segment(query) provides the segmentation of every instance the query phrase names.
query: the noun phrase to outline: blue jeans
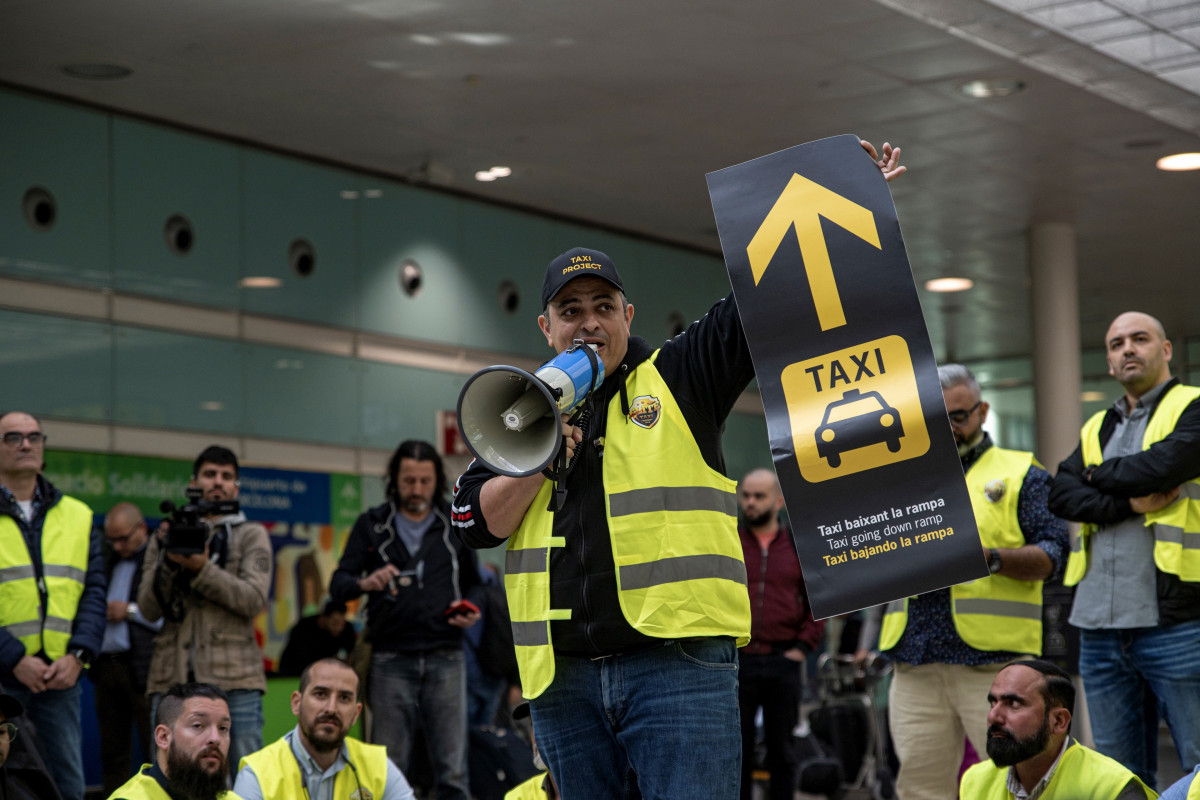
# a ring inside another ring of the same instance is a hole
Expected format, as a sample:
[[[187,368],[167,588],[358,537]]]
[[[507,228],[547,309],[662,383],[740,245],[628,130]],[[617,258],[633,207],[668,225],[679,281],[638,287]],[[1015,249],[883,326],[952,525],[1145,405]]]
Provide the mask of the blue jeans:
[[[740,734],[738,692],[738,655],[732,639],[722,637],[665,642],[646,651],[594,660],[555,654],[556,674],[550,687],[530,704],[538,749],[553,774],[564,800],[643,797],[647,800],[736,800],[739,796],[742,747]]]
[[[262,734],[264,719],[262,703],[262,692],[255,690],[229,690],[227,694],[231,720],[229,762],[231,778],[235,778],[242,758],[263,748]]]
[[[415,735],[418,727],[424,730],[437,785],[436,796],[441,800],[468,800],[467,771],[467,712],[464,656],[461,648],[446,648],[422,653],[375,652],[372,657],[367,696],[372,714],[372,742],[386,746],[390,757],[404,774],[408,774]]]
[[[1158,725],[1160,715],[1166,719],[1182,765],[1186,771],[1200,762],[1200,619],[1168,627],[1119,630],[1080,630],[1080,664],[1096,746],[1099,751],[1123,764],[1152,788],[1156,787]]]
[[[230,690],[226,692],[231,720],[228,759],[230,775],[230,786],[236,777],[242,758],[262,749],[262,733],[264,722],[261,690]],[[158,705],[162,697],[162,693],[153,693],[150,700],[151,729],[158,725],[157,715]]]
[[[82,689],[81,681],[69,689],[44,691],[35,694],[23,685],[5,682],[4,691],[13,696],[24,706],[26,718],[30,719],[36,731],[38,751],[41,755],[48,771],[64,800],[84,800],[85,782],[83,766],[81,709]]]

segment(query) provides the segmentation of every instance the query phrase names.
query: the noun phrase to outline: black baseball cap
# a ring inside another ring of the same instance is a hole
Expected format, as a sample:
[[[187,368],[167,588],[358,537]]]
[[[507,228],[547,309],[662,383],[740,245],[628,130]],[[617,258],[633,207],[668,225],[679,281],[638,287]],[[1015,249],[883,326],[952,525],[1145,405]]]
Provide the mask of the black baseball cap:
[[[16,698],[11,695],[5,694],[0,694],[0,712],[4,715],[5,721],[10,721],[21,716],[24,712],[23,706]]]
[[[542,308],[545,309],[549,303],[567,283],[576,278],[589,276],[600,278],[610,283],[620,291],[624,291],[620,276],[609,256],[599,251],[580,247],[576,247],[557,256],[548,265],[542,289]]]

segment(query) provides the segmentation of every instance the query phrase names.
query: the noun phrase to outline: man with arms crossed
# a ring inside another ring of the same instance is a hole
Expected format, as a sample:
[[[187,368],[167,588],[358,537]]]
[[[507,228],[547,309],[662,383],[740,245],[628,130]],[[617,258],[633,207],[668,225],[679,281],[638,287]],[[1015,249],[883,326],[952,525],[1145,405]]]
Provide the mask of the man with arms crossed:
[[[1050,509],[1060,516],[1083,523],[1078,540],[1073,542],[1063,583],[1078,586],[1069,622],[1080,629],[1080,666],[1096,748],[1133,770],[1148,786],[1155,787],[1159,717],[1166,717],[1184,770],[1200,762],[1200,460],[1200,388],[1183,385],[1169,374],[1172,347],[1159,320],[1143,313],[1127,311],[1111,322],[1105,341],[1109,370],[1125,391],[1110,409],[1096,414],[1084,425],[1079,446],[1059,467],[1050,497]]]

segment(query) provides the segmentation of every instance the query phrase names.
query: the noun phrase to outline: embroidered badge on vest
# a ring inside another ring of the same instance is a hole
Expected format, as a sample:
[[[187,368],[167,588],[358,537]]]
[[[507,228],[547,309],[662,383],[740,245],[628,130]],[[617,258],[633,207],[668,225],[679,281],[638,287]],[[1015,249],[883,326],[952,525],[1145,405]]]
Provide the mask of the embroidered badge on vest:
[[[632,403],[629,414],[629,419],[638,426],[648,429],[653,427],[659,419],[661,411],[661,402],[655,397],[646,395],[635,398]]]
[[[1002,480],[994,480],[987,483],[984,488],[985,495],[990,502],[995,503],[999,502],[1004,496],[1006,492],[1006,483]]]

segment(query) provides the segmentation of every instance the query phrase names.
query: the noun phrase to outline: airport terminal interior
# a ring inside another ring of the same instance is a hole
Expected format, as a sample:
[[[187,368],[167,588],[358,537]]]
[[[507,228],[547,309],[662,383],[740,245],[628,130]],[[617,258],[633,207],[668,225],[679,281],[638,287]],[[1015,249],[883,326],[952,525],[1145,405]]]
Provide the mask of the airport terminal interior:
[[[396,443],[410,437],[439,443],[453,477],[470,461],[453,417],[465,379],[492,363],[534,369],[553,354],[537,327],[544,265],[571,246],[593,247],[612,256],[636,312],[632,330],[656,346],[704,315],[731,287],[705,176],[807,142],[845,134],[900,147],[907,173],[889,185],[933,359],[969,365],[992,406],[987,428],[1000,446],[1032,450],[1051,471],[1077,445],[1080,423],[1121,395],[1105,364],[1104,330],[1117,313],[1137,309],[1161,319],[1174,346],[1173,375],[1200,383],[1200,2],[1190,0],[766,0],[751,3],[546,0],[216,0],[170,3],[17,0],[0,4],[0,363],[7,364],[0,405],[36,414],[49,437],[46,475],[100,511],[121,498],[149,504],[182,487],[192,456],[214,441],[230,447],[258,475],[261,510],[276,510],[280,578],[262,628],[265,655],[276,658],[289,624],[317,607],[350,522],[384,495],[379,478]],[[729,477],[772,463],[771,433],[754,383],[730,415],[723,439]],[[308,479],[324,496],[298,512]],[[875,296],[867,314],[887,318],[888,298]]]

